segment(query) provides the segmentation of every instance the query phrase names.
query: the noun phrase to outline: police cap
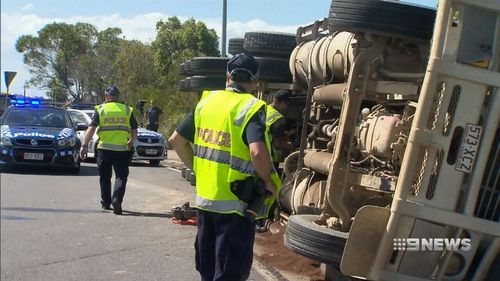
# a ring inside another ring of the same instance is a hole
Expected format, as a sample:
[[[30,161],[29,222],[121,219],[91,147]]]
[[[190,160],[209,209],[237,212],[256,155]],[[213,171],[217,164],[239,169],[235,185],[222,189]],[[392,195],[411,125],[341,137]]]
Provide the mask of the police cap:
[[[278,90],[280,91],[276,92],[273,98],[279,102],[281,102],[292,103],[291,96],[291,95],[290,91],[286,90]]]
[[[115,86],[109,86],[107,89],[106,87],[105,94],[113,96],[119,96],[120,94],[120,93],[117,87]]]
[[[230,76],[233,81],[238,82],[248,82],[256,80],[256,76],[259,68],[258,63],[254,57],[246,53],[241,53],[236,55],[229,60],[227,64],[227,70],[228,76]]]

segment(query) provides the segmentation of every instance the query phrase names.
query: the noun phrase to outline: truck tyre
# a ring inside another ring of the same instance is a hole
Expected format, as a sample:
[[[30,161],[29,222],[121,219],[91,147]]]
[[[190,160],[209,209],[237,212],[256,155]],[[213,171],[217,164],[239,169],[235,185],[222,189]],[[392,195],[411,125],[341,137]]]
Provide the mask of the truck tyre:
[[[228,53],[232,55],[235,55],[240,53],[245,52],[244,45],[244,38],[230,38],[228,44]]]
[[[339,265],[341,260],[348,233],[341,232],[320,226],[313,222],[320,217],[317,215],[291,215],[289,219],[284,238],[284,242],[287,247],[296,253],[327,264]]]
[[[189,77],[189,85],[187,88],[191,91],[195,91],[195,92],[207,90],[220,90],[225,88],[225,83],[226,79],[225,76],[200,76],[196,75],[198,76],[193,76]]]
[[[359,32],[367,32],[381,35],[429,41],[432,37],[436,13],[435,9],[410,4],[391,1],[373,0],[332,0],[329,13],[329,26],[330,30],[338,31]]]
[[[274,82],[287,83],[292,83],[292,76],[290,72],[288,59],[260,57],[255,57],[259,65],[259,71],[257,74],[257,79],[260,81]]]
[[[295,47],[296,43],[295,34],[272,32],[246,32],[244,38],[244,44],[243,46],[245,50],[253,54],[263,56],[267,56],[271,55],[277,57],[288,58]]]
[[[225,57],[197,57],[190,60],[189,65],[189,70],[192,75],[201,75],[210,74],[225,75],[226,71],[227,63],[229,59]]]
[[[188,69],[187,70],[188,65],[186,65],[190,62],[184,62],[186,63],[181,63],[178,68],[179,72],[179,75],[182,76],[189,76]]]

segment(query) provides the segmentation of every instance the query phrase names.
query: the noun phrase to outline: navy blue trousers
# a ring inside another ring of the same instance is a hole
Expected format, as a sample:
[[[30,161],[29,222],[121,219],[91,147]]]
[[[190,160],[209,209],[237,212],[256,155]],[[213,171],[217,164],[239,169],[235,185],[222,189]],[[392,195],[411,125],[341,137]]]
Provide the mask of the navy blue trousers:
[[[130,152],[126,151],[115,151],[98,149],[97,154],[97,163],[100,179],[101,199],[101,203],[108,206],[113,202],[118,201],[121,205],[125,193],[126,185],[129,172]],[[111,196],[111,181],[113,168],[115,172],[115,181],[113,193]]]
[[[202,281],[241,281],[246,280],[249,276],[253,259],[253,247],[255,236],[255,224],[243,217],[235,214],[220,214],[199,210],[197,220],[198,230],[195,243],[196,257],[196,269],[200,273]]]

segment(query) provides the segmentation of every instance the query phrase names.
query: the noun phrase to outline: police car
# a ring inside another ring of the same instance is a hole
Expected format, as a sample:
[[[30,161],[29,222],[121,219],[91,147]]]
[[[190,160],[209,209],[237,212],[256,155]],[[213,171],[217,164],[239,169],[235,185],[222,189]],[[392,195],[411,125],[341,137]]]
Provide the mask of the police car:
[[[162,134],[143,128],[138,128],[138,135],[134,145],[134,149],[133,160],[148,160],[151,166],[156,166],[167,157],[167,142]],[[91,119],[86,113],[80,110],[72,109],[67,110],[74,124],[90,125]],[[89,143],[87,157],[90,158],[97,158],[97,146],[100,138],[95,133]],[[86,131],[78,131],[77,135],[82,143]]]
[[[77,174],[80,170],[79,148],[81,144],[76,136],[76,132],[79,128],[75,128],[65,109],[42,105],[37,101],[13,100],[11,105],[5,112],[0,120],[1,129],[0,142],[0,168],[4,168],[8,166],[53,166],[66,168],[69,172]]]
[[[90,125],[91,121],[91,115],[86,112],[82,110],[71,109],[67,109],[69,115],[73,123],[76,124],[85,129]],[[97,146],[99,139],[98,135],[94,134],[92,138],[88,144],[87,159],[97,159]],[[85,130],[77,130],[77,136],[81,143],[83,143],[86,132]]]
[[[138,133],[137,138],[134,144],[135,151],[133,155],[133,160],[148,160],[151,166],[155,166],[159,165],[160,161],[167,158],[167,143],[163,135],[159,133],[143,128],[138,128]]]

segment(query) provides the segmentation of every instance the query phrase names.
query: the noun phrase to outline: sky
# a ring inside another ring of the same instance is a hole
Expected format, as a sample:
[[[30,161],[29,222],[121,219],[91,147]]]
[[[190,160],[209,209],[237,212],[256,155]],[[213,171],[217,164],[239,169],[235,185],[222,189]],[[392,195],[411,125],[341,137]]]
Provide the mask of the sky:
[[[216,30],[220,40],[222,36],[222,0],[69,0],[2,0],[1,5],[1,30],[0,34],[1,42],[1,92],[7,91],[4,76],[4,71],[14,71],[18,73],[10,86],[10,93],[17,94],[23,94],[23,89],[26,83],[30,79],[29,68],[23,64],[23,56],[15,50],[16,40],[23,35],[34,35],[47,24],[58,22],[73,24],[79,22],[85,22],[96,26],[98,30],[103,30],[109,27],[118,27],[122,29],[122,34],[127,40],[135,39],[149,44],[155,37],[155,24],[160,20],[165,20],[169,17],[176,16],[182,21],[191,18],[205,23],[207,27]],[[263,31],[296,33],[297,27],[306,25],[328,16],[331,0],[227,0],[227,39],[238,37],[243,37],[245,32],[254,31]],[[405,0],[409,2],[432,7],[436,6],[437,0]],[[30,86],[26,91],[28,96],[42,95],[43,91]]]

